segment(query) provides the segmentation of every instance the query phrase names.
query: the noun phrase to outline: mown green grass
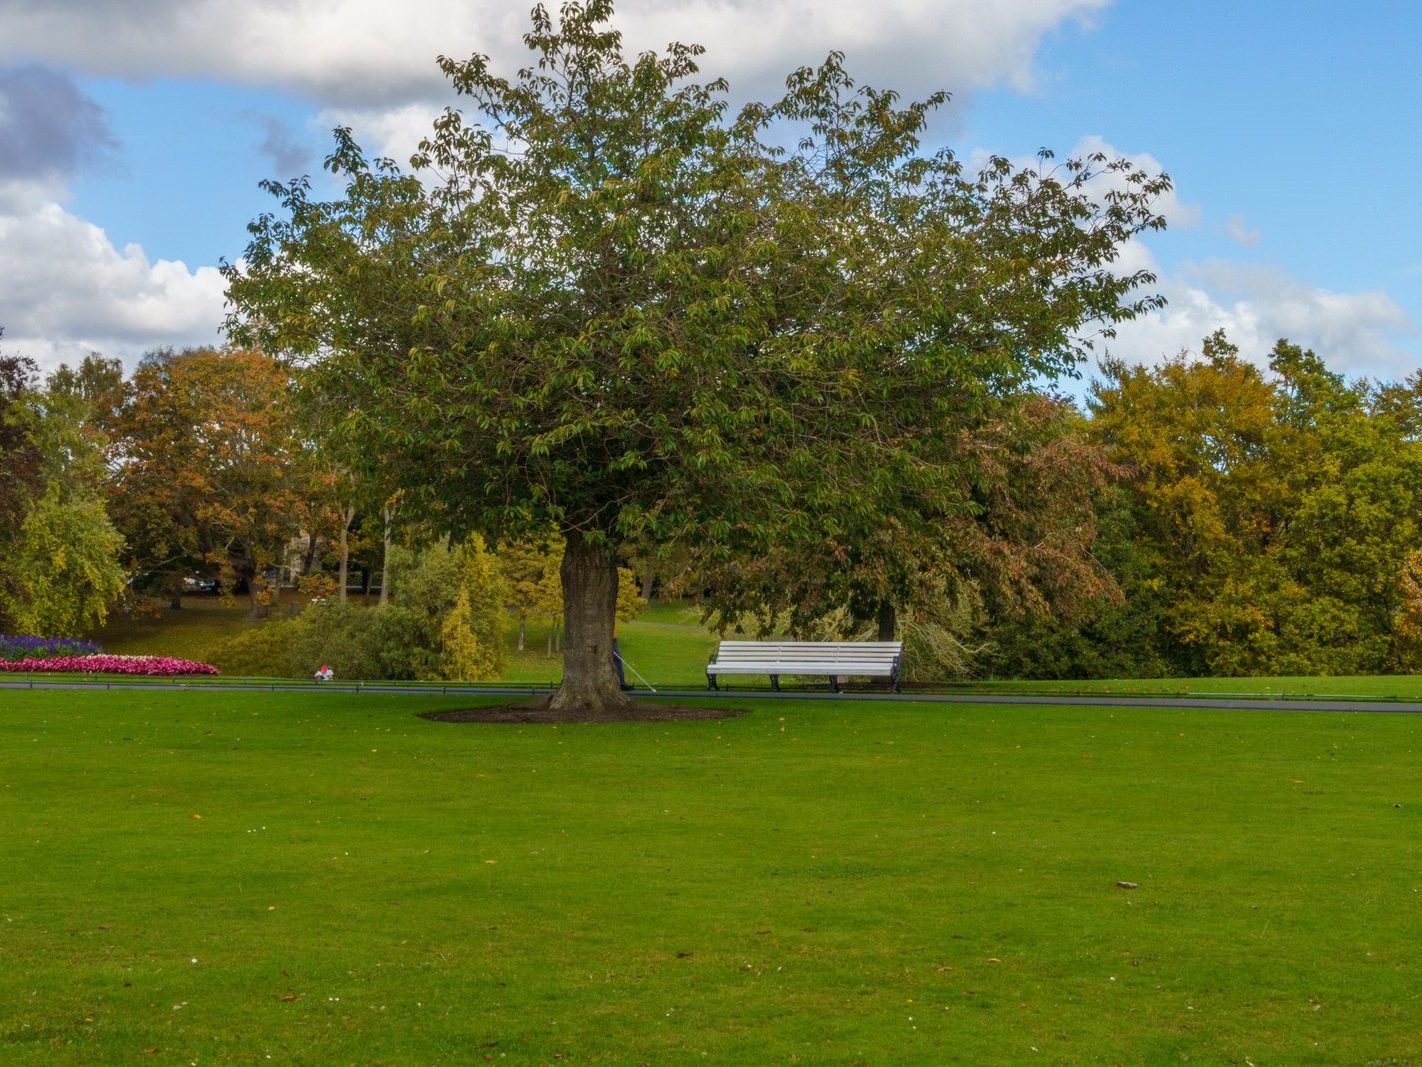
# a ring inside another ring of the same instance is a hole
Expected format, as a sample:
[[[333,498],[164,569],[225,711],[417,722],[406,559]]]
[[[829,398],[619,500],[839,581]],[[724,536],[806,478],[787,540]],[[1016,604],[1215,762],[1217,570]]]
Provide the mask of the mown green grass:
[[[1422,699],[1422,676],[1410,675],[1373,676],[1283,676],[1263,677],[1089,680],[984,682],[965,687],[987,691],[1024,692],[1078,692],[1153,695],[1190,694],[1210,694],[1264,697],[1350,696],[1372,698]]]
[[[1065,1062],[1350,1063],[1416,1061],[1419,1004],[1417,912],[1422,900],[1422,718],[1410,716],[775,701],[723,722],[555,727],[430,724],[413,713],[462,702],[444,698],[194,692],[0,693],[0,1063],[479,1062]]]

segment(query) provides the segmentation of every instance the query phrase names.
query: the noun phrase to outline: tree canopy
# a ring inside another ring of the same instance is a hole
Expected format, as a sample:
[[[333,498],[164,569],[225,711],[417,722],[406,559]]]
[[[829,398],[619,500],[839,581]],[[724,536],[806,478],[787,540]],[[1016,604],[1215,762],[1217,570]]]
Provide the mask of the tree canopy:
[[[0,356],[0,627],[36,634],[76,635],[103,623],[111,604],[123,591],[124,575],[117,560],[124,541],[107,516],[104,504],[106,439],[96,426],[95,409],[106,401],[99,394],[115,382],[116,367],[90,356],[77,371],[62,365],[41,384],[32,360]]]
[[[1124,604],[1100,606],[1081,627],[1029,626],[1012,635],[1002,626],[1001,668],[1012,674],[1147,676],[1358,674],[1415,667],[1422,661],[1418,502],[1422,500],[1422,441],[1418,437],[1419,383],[1348,382],[1311,351],[1281,339],[1262,368],[1244,359],[1221,331],[1205,339],[1200,355],[1184,353],[1154,366],[1110,360],[1092,398],[1088,432],[1130,476],[1098,501],[1103,534],[1097,552],[1125,591]]]
[[[135,372],[115,421],[116,443],[114,517],[131,544],[130,565],[135,571],[167,575],[174,590],[181,590],[181,577],[197,568],[219,568],[229,583],[246,582],[254,614],[260,613],[261,575],[269,567],[280,563],[287,541],[314,518],[311,504],[319,489],[318,472],[293,419],[289,371],[271,358],[255,351],[195,349],[149,354]]]
[[[412,504],[450,530],[502,537],[553,527],[564,537],[565,680],[554,704],[594,716],[622,707],[610,655],[618,544],[695,542],[715,559],[826,538],[851,542],[887,521],[906,530],[906,544],[946,517],[974,515],[972,436],[1006,394],[1070,369],[1111,326],[1159,304],[1148,275],[1114,268],[1123,241],[1163,222],[1154,205],[1169,179],[1102,156],[1018,167],[997,157],[972,174],[950,150],[926,151],[921,139],[944,94],[903,105],[894,93],[855,85],[838,54],[789,76],[781,100],[730,110],[724,81],[696,82],[698,45],[625,57],[606,0],[532,10],[531,64],[506,79],[485,56],[438,61],[469,111],[446,110],[405,173],[389,160],[368,160],[344,129],[327,166],[346,186],[338,200],[318,201],[308,178],[270,185],[281,209],[255,220],[245,260],[227,268],[235,338],[306,359],[330,444],[404,488]]]

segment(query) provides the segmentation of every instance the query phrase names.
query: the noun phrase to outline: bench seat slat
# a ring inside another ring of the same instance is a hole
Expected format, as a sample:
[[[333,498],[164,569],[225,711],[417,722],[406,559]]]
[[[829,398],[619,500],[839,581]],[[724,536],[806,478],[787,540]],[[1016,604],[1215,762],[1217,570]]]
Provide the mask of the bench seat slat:
[[[830,662],[813,663],[785,661],[757,663],[714,664],[709,666],[710,673],[781,673],[856,674],[872,672],[891,672],[895,664]]]
[[[835,687],[838,676],[885,677],[892,679],[896,690],[902,649],[902,642],[832,642],[742,641],[722,641],[707,668],[708,685],[714,688],[716,677],[720,675],[766,674],[778,686],[778,676],[828,676]]]

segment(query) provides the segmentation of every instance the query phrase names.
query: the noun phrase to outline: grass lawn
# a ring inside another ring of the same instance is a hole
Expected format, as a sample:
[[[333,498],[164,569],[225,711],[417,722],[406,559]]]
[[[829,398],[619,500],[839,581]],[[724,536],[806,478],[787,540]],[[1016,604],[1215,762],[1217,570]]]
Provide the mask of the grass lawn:
[[[413,713],[466,700],[326,693],[0,692],[0,1063],[297,1062],[1012,1062],[1417,1063],[1422,998],[1416,917],[1422,902],[1422,716],[775,701],[733,721],[553,728],[430,724]]]
[[[696,610],[677,605],[653,605],[636,621],[619,623],[617,629],[620,650],[627,668],[627,680],[636,684],[638,676],[656,686],[706,686],[705,668],[718,639],[698,624]],[[547,656],[547,625],[531,619],[527,627],[525,650],[521,653],[514,648],[516,634],[510,637],[510,665],[500,680],[507,682],[552,683],[562,679],[561,655]]]
[[[1330,696],[1378,698],[1422,699],[1422,675],[1380,675],[1376,676],[1296,676],[1207,678],[980,682],[966,687],[987,692],[1079,692],[1147,695],[1198,694],[1234,695],[1255,697],[1288,696],[1295,697]]]

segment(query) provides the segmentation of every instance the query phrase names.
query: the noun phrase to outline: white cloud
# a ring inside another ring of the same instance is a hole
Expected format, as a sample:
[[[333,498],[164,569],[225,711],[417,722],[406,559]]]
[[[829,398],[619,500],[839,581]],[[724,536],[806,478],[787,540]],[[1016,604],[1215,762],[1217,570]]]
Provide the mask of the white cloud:
[[[1261,237],[1261,232],[1258,228],[1251,229],[1246,226],[1244,216],[1238,212],[1229,216],[1226,223],[1226,231],[1229,237],[1238,243],[1247,247],[1252,247],[1258,244]]]
[[[1149,152],[1126,152],[1119,150],[1099,135],[1093,134],[1082,137],[1067,155],[1074,157],[1081,157],[1099,154],[1111,159],[1124,157],[1137,168],[1149,174],[1163,173],[1168,170]],[[1171,229],[1190,229],[1199,225],[1201,214],[1200,205],[1181,200],[1178,188],[1172,187],[1156,204],[1156,212],[1163,216]],[[1118,172],[1105,171],[1094,180],[1091,191],[1098,199],[1113,186],[1125,188]]]
[[[1263,366],[1276,341],[1282,337],[1315,351],[1331,369],[1351,375],[1400,378],[1416,369],[1415,357],[1399,344],[1417,334],[1417,328],[1399,304],[1383,291],[1348,293],[1307,285],[1279,269],[1219,260],[1208,260],[1162,276],[1156,288],[1169,300],[1165,309],[1119,327],[1117,337],[1103,346],[1112,354],[1130,361],[1151,364],[1185,350],[1198,351],[1202,338],[1221,327],[1246,357]],[[1156,270],[1142,245],[1131,251],[1132,261]]]
[[[312,126],[322,131],[328,131],[338,126],[350,127],[358,144],[369,157],[379,156],[393,159],[403,169],[423,138],[431,136],[433,125],[441,110],[436,104],[414,103],[391,108],[333,108],[322,111],[312,122]]]
[[[215,267],[188,268],[184,263],[165,260],[151,261],[137,244],[116,249],[102,229],[66,211],[51,185],[13,182],[0,186],[0,302],[0,325],[5,327],[3,346],[7,353],[31,356],[46,369],[96,351],[132,362],[145,351],[161,345],[180,346],[217,343],[223,310],[224,281]]]
[[[1044,173],[1063,164],[1066,159],[1080,159],[1099,154],[1110,160],[1125,158],[1137,168],[1153,175],[1165,172],[1166,168],[1149,152],[1122,152],[1099,135],[1085,135],[1067,152],[1059,154],[1052,160],[1041,163],[1033,156],[1008,156],[1014,166],[1020,169],[1040,167]],[[1199,205],[1181,200],[1178,189],[1173,187],[1155,203],[1155,211],[1166,219],[1170,229],[1191,229],[1199,225],[1202,213]],[[1112,189],[1124,190],[1126,186],[1119,172],[1104,170],[1094,176],[1086,186],[1088,195],[1099,201]],[[976,149],[964,160],[968,173],[974,173],[984,166],[993,153],[985,149]]]
[[[506,62],[521,62],[530,3],[489,0],[289,0],[150,0],[142,4],[119,4],[106,0],[50,0],[0,6],[0,58],[23,57],[93,73],[128,77],[197,76],[294,89],[329,107],[389,106],[442,96],[443,80],[432,60],[440,53],[461,57],[480,50]],[[846,0],[829,4],[808,0],[623,0],[615,18],[630,50],[661,48],[672,39],[707,45],[706,70],[728,76],[740,91],[772,92],[790,67],[819,62],[832,47],[848,51],[850,68],[861,79],[917,93],[939,88],[963,92],[1003,83],[1022,90],[1034,84],[1034,57],[1042,37],[1070,18],[1084,23],[1111,0],[1024,0],[986,5],[977,0]]]

